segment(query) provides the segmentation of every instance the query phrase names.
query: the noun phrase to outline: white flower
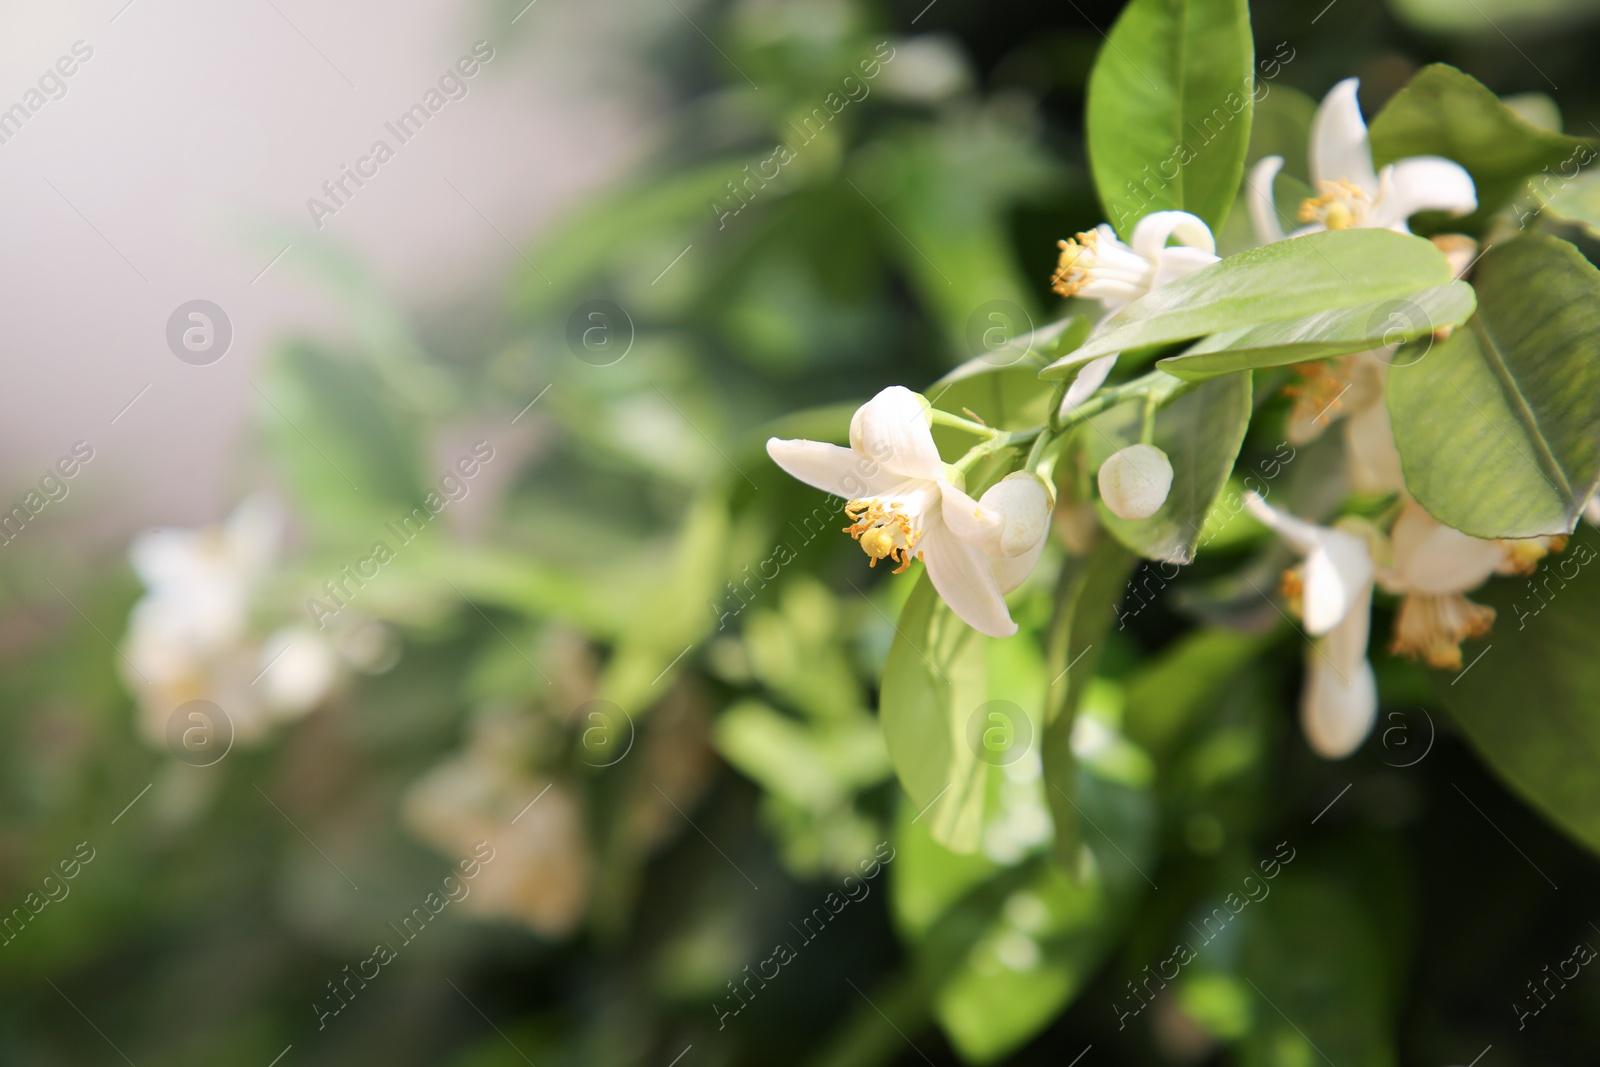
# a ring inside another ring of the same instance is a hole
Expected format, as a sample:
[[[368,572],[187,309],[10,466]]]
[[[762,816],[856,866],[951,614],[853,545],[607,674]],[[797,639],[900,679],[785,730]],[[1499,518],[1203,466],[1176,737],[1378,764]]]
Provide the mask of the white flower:
[[[1409,233],[1407,221],[1414,213],[1431,209],[1466,215],[1477,208],[1475,187],[1469,174],[1458,164],[1440,157],[1420,156],[1403,159],[1375,171],[1367,129],[1357,101],[1358,79],[1350,78],[1338,83],[1327,95],[1315,114],[1310,135],[1310,170],[1318,195],[1303,202],[1299,220],[1308,224],[1289,236],[1297,236],[1326,229],[1383,228]],[[1284,161],[1274,155],[1258,161],[1248,180],[1252,218],[1260,241],[1265,244],[1284,239],[1272,194],[1274,181]]]
[[[813,441],[769,439],[767,452],[786,472],[809,485],[847,499],[845,511],[853,521],[847,529],[875,565],[878,560],[894,559],[899,573],[921,558],[937,591],[956,614],[980,632],[1001,638],[1017,632],[1002,595],[1026,576],[1021,563],[1036,560],[1047,530],[1048,503],[1039,512],[1040,493],[1005,480],[990,489],[986,503],[974,500],[952,481],[932,439],[927,401],[911,391],[895,385],[882,391],[855,412],[850,429],[851,448]],[[1018,529],[1037,530],[1036,537],[1015,532],[1007,539],[1007,525],[1014,522]]]
[[[1331,422],[1343,418],[1346,469],[1352,488],[1361,493],[1385,495],[1405,490],[1401,461],[1395,442],[1384,396],[1391,348],[1294,365],[1299,379],[1284,390],[1294,399],[1285,436],[1296,446],[1318,438]]]
[[[1154,446],[1142,443],[1126,447],[1116,452],[1101,465],[1097,479],[1102,499],[1113,514],[1121,518],[1134,520],[1147,518],[1156,513],[1168,498],[1173,478],[1173,469],[1166,454]]]
[[[281,513],[262,496],[246,499],[220,526],[192,530],[164,529],[140,535],[130,548],[131,563],[147,590],[132,610],[123,647],[124,678],[141,700],[143,731],[152,742],[163,743],[169,716],[186,701],[206,698],[219,706],[231,723],[238,739],[247,743],[262,736],[273,721],[305,713],[323,700],[337,676],[337,660],[331,646],[307,627],[284,627],[264,641],[251,633],[252,597],[274,567],[284,521]]]
[[[1422,659],[1434,668],[1459,670],[1462,665],[1461,642],[1488,634],[1497,613],[1491,608],[1471,601],[1464,594],[1480,586],[1493,574],[1530,574],[1541,557],[1564,546],[1566,538],[1546,537],[1499,541],[1481,540],[1439,523],[1418,504],[1409,500],[1391,531],[1392,564],[1378,570],[1379,585],[1402,598],[1390,651]]]
[[[1078,296],[1098,300],[1110,313],[1171,281],[1217,261],[1213,236],[1201,218],[1182,211],[1159,211],[1146,216],[1136,224],[1130,244],[1122,243],[1110,225],[1104,223],[1072,240],[1057,242],[1061,251],[1058,266],[1052,277],[1052,289],[1064,297]],[[1181,242],[1176,248],[1166,246],[1171,237]]]
[[[1340,759],[1355,751],[1370,732],[1377,710],[1376,682],[1367,654],[1371,602],[1375,569],[1366,539],[1355,533],[1304,522],[1268,505],[1258,494],[1249,493],[1245,501],[1252,514],[1281,535],[1306,558],[1302,567],[1285,575],[1285,586],[1292,604],[1296,602],[1308,636],[1314,640],[1307,661],[1301,708],[1302,727],[1312,748],[1325,758]]]
[[[1064,297],[1080,296],[1098,301],[1109,314],[1160,287],[1217,261],[1214,238],[1203,220],[1183,211],[1159,211],[1146,216],[1136,224],[1130,245],[1120,241],[1110,225],[1103,223],[1071,240],[1057,242],[1061,251],[1058,266],[1051,279],[1053,291]],[[1083,402],[1101,386],[1117,360],[1114,354],[1086,363],[1069,389],[1060,408],[1062,415]],[[1168,240],[1176,239],[1180,244],[1169,248]]]
[[[332,687],[339,672],[339,658],[332,646],[308,627],[292,626],[279,629],[262,643],[260,684],[265,687],[265,699],[274,710],[292,716],[317,705]]]
[[[1315,642],[1309,659],[1302,708],[1303,727],[1314,750],[1328,758],[1341,758],[1357,748],[1369,732],[1376,712],[1376,690],[1367,654],[1369,615],[1374,583],[1401,598],[1390,652],[1424,660],[1435,669],[1461,669],[1461,641],[1486,635],[1496,615],[1492,608],[1474,603],[1464,595],[1495,574],[1530,574],[1541,557],[1564,546],[1564,537],[1542,537],[1508,541],[1483,541],[1436,522],[1419,504],[1409,500],[1387,537],[1369,528],[1338,529],[1315,526],[1273,508],[1253,492],[1247,496],[1247,508],[1306,556],[1304,566],[1285,574],[1284,591]]]
[[[1286,434],[1290,442],[1297,445],[1316,439],[1330,423],[1344,416],[1345,464],[1352,488],[1361,494],[1386,495],[1405,491],[1401,459],[1396,447],[1385,399],[1386,381],[1397,346],[1389,345],[1379,349],[1293,365],[1299,379],[1284,391],[1294,399]],[[1461,278],[1476,258],[1477,242],[1461,234],[1445,234],[1430,239],[1450,261],[1455,278]],[[1412,329],[1406,308],[1391,312],[1389,326],[1398,331]]]

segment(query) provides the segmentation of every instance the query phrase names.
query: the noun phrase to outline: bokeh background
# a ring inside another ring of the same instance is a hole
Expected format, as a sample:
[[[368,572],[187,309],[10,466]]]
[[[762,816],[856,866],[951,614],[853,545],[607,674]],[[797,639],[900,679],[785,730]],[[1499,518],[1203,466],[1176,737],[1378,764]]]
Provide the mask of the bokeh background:
[[[1081,149],[1082,86],[1118,3],[550,1],[307,4],[304,0],[75,0],[0,10],[0,109],[0,159],[3,500],[13,520],[0,559],[0,909],[0,1062],[24,1064],[652,1064],[1297,1063],[1241,982],[1317,1003],[1379,1063],[1578,1063],[1595,1044],[1600,984],[1572,983],[1525,1035],[1509,1002],[1599,916],[1595,862],[1507,793],[1453,736],[1416,676],[1417,703],[1347,765],[1315,762],[1293,728],[1296,649],[1245,627],[1239,640],[1260,665],[1215,701],[1215,729],[1161,756],[1159,889],[1121,908],[1088,901],[1071,967],[1043,970],[1025,860],[1049,831],[1042,810],[1014,811],[1010,850],[956,858],[919,836],[877,735],[873,691],[907,587],[866,571],[821,498],[781,476],[760,449],[766,435],[836,435],[853,404],[893,382],[921,388],[979,349],[997,307],[1018,332],[1056,317],[1047,282],[1057,239],[1101,221]],[[1359,75],[1368,114],[1425,62],[1451,61],[1495,89],[1596,132],[1600,4],[1587,0],[1336,0],[1255,4],[1257,54],[1284,56],[1256,155],[1341,77]],[[1286,838],[1307,857],[1295,899],[1188,988],[1120,1027],[1115,1005],[1182,924]],[[1140,610],[1105,657],[1110,684],[1184,690],[1179,677],[1135,677],[1139,663],[1179,644],[1206,610],[1205,582],[1260,548],[1246,535]],[[397,150],[362,184],[327,193],[381,138]],[[804,945],[769,983],[740,985],[785,940]],[[849,898],[814,941],[798,928],[831,893]],[[386,126],[421,102],[429,118],[403,145]],[[948,906],[987,894],[1006,903],[981,914]]]

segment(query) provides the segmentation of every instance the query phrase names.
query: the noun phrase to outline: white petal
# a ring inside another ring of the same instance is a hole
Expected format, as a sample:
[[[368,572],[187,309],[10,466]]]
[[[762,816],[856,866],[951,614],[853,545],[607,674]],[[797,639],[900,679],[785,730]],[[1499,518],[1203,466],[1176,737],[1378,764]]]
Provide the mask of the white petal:
[[[1600,526],[1600,495],[1590,499],[1585,508],[1585,516],[1590,524]]]
[[[1303,585],[1302,614],[1307,633],[1316,636],[1328,633],[1349,615],[1356,604],[1369,602],[1374,568],[1365,540],[1353,534],[1304,522],[1268,505],[1258,494],[1248,493],[1245,505],[1256,518],[1275,530],[1302,553],[1306,560]]]
[[[1157,254],[1157,266],[1151,282],[1151,288],[1156,289],[1196,271],[1219,261],[1219,257],[1212,253],[1199,248],[1175,247],[1166,249]]]
[[[1009,593],[1020,586],[1032,572],[1042,554],[1048,538],[1040,537],[1027,552],[1016,556],[995,555],[989,557],[989,563],[999,591],[1003,594]]]
[[[177,529],[156,529],[138,535],[129,548],[129,558],[135,572],[146,587],[153,590],[186,582],[199,569],[198,558],[200,554],[199,538],[193,531]]]
[[[986,553],[998,552],[1005,521],[999,513],[983,505],[947,481],[938,482],[941,498],[941,517],[945,526],[957,537]]]
[[[1283,240],[1285,235],[1279,221],[1273,190],[1275,179],[1283,164],[1282,156],[1270,156],[1262,159],[1255,165],[1247,179],[1250,213],[1258,239],[1263,245]]]
[[[1302,727],[1311,747],[1318,755],[1328,759],[1342,759],[1357,750],[1371,731],[1377,708],[1376,683],[1370,663],[1364,658],[1343,679],[1313,652],[1307,663],[1307,673],[1301,708]]]
[[[1394,441],[1390,420],[1386,405],[1382,401],[1353,409],[1345,423],[1345,436],[1348,468],[1352,487],[1359,493],[1386,494],[1403,491],[1405,487],[1401,460]]]
[[[1437,157],[1411,157],[1385,167],[1379,178],[1380,196],[1375,203],[1370,225],[1392,228],[1406,229],[1405,222],[1412,215],[1423,210],[1439,210],[1462,216],[1477,209],[1474,183],[1467,171],[1452,161]]]
[[[853,499],[884,494],[905,480],[873,462],[865,459],[854,451],[837,445],[800,439],[772,439],[767,442],[768,455],[787,473],[810,486],[846,499]]]
[[[338,662],[332,646],[303,627],[286,627],[269,636],[260,649],[260,665],[268,702],[285,714],[304,712],[320,703],[332,686],[337,674]]]
[[[1315,113],[1310,134],[1310,160],[1313,177],[1318,182],[1347,181],[1374,196],[1378,193],[1378,181],[1374,171],[1367,129],[1361,113],[1357,96],[1358,78],[1349,78],[1337,84],[1327,95]]]
[[[1505,549],[1495,542],[1477,539],[1438,522],[1419,505],[1413,502],[1408,504],[1392,530],[1394,570],[1389,582],[1395,592],[1411,592],[1434,595],[1467,592],[1480,586],[1505,559]]]
[[[1348,617],[1357,603],[1370,596],[1374,570],[1366,542],[1357,536],[1340,530],[1322,530],[1322,544],[1306,557],[1302,603],[1303,617],[1308,634],[1314,636],[1330,632]]]
[[[1053,503],[1049,488],[1038,475],[1018,470],[987,489],[979,501],[980,505],[998,514],[1004,522],[999,544],[999,554],[1006,557],[1017,557],[1031,552],[1045,540],[1048,534]]]
[[[255,574],[265,570],[276,556],[286,522],[286,518],[281,507],[265,494],[256,493],[242,501],[224,523],[223,532],[230,552],[246,574]]]
[[[929,427],[930,404],[922,396],[901,386],[891,386],[881,391],[854,413],[850,429],[850,445],[861,457],[876,461],[888,470],[907,478],[934,480],[942,476],[943,466]]]
[[[1182,211],[1158,211],[1144,217],[1135,227],[1130,243],[1134,252],[1154,265],[1158,254],[1165,249],[1169,238],[1176,237],[1180,244],[1207,253],[1215,253],[1214,238],[1206,224],[1196,216]]]
[[[1064,415],[1081,404],[1096,392],[1104,382],[1117,362],[1118,354],[1114,353],[1107,356],[1099,357],[1084,364],[1077,377],[1069,387],[1060,407],[1060,414]]]
[[[1370,583],[1339,625],[1316,644],[1307,657],[1307,674],[1302,700],[1302,725],[1312,749],[1325,758],[1340,759],[1355,751],[1370,733],[1378,704],[1375,681],[1367,655],[1370,620],[1371,587]]]
[[[936,590],[956,615],[980,632],[992,637],[1009,637],[1017,632],[987,559],[981,550],[965,541],[938,523],[929,523],[919,547],[930,578]]]

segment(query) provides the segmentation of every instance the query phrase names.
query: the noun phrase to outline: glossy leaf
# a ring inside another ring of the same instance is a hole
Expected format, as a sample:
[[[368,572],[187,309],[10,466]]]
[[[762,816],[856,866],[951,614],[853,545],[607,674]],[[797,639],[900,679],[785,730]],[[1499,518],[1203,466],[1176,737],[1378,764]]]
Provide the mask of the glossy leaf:
[[[1251,413],[1251,377],[1241,372],[1205,382],[1158,411],[1154,444],[1166,454],[1173,467],[1173,480],[1165,504],[1151,517],[1137,520],[1121,519],[1099,504],[1101,521],[1122,544],[1145,558],[1182,563],[1191,562],[1211,508],[1226,482],[1243,441]],[[1084,442],[1091,469],[1097,469],[1113,452],[1139,441],[1144,411],[1140,403],[1123,404],[1091,420]]]
[[[951,612],[923,574],[901,614],[884,669],[880,697],[880,719],[890,757],[900,781],[937,842],[960,853],[978,849],[985,831],[985,813],[999,802],[1006,768],[1018,760],[1037,759],[1036,748],[1042,725],[1038,710],[1045,687],[1042,658],[1026,631],[1006,640],[991,639],[974,631]],[[1005,720],[999,727],[1008,733],[1000,747],[1025,746],[1016,755],[984,749],[989,734],[985,708],[993,701],[1005,702],[995,709]]]
[[[1087,556],[1068,556],[1058,582],[1048,641],[1048,667],[1051,677],[1042,750],[1046,800],[1051,807],[1057,855],[1068,861],[1077,856],[1084,832],[1082,814],[1074,803],[1079,771],[1071,740],[1076,711],[1095,673],[1105,646],[1105,636],[1125,593],[1124,584],[1137,559],[1112,538],[1103,536]]]
[[[1388,405],[1409,491],[1441,522],[1485,539],[1567,533],[1600,482],[1600,274],[1572,245],[1547,235],[1529,234],[1485,254],[1474,276],[1480,307],[1471,322],[1413,364],[1392,367],[1388,380]]]
[[[1375,165],[1381,167],[1402,158],[1423,155],[1440,156],[1458,162],[1471,174],[1477,189],[1479,219],[1514,195],[1524,178],[1580,154],[1592,161],[1594,140],[1568,136],[1530,124],[1474,78],[1447,64],[1437,63],[1424,68],[1373,118],[1369,132]]]
[[[1203,380],[1231,372],[1284,365],[1381,348],[1427,336],[1442,328],[1465,324],[1477,304],[1471,285],[1458,281],[1421,291],[1411,297],[1338,309],[1298,319],[1272,322],[1211,335],[1179,355],[1158,361],[1158,368],[1185,380]]]
[[[1600,236],[1600,178],[1593,174],[1584,174],[1569,178],[1558,174],[1554,179],[1542,175],[1529,183],[1538,203],[1538,207],[1545,215],[1578,224],[1592,237]],[[1519,221],[1527,221],[1534,212],[1518,211]]]
[[[1387,1000],[1386,949],[1380,934],[1357,901],[1339,885],[1287,865],[1275,882],[1261,882],[1271,893],[1257,905],[1244,905],[1251,920],[1245,932],[1240,972],[1253,1021],[1248,1035],[1242,1043],[1240,1062],[1248,1067],[1267,1067],[1287,1063],[1344,1063],[1386,1067],[1397,1062],[1394,1008]]]
[[[1115,22],[1089,76],[1086,126],[1091,167],[1106,216],[1125,239],[1139,218],[1156,210],[1179,209],[1198,215],[1216,230],[1226,218],[1241,180],[1250,133],[1253,101],[1253,45],[1245,0],[1132,0]]]
[[[966,1062],[982,1064],[999,1061],[1046,1027],[1092,977],[1110,944],[1115,929],[1108,926],[1104,887],[1097,882],[1075,883],[1053,865],[1040,865],[1033,877],[1007,899],[984,936],[979,939],[964,962],[939,991],[933,1004],[940,1026]]]
[[[964,363],[922,391],[937,409],[959,414],[969,409],[991,426],[1008,429],[1023,429],[1041,424],[1047,417],[1055,386],[1039,381],[1038,372],[1047,362],[1076,348],[1088,333],[1090,323],[1080,316],[1070,316],[1021,336],[995,341],[992,349]],[[971,437],[949,438],[954,446],[970,445]]]
[[[1600,594],[1600,537],[1585,524],[1563,554],[1547,557],[1531,577],[1496,580],[1473,597],[1496,609],[1497,616],[1485,650],[1466,677],[1440,672],[1437,687],[1454,718],[1480,755],[1514,791],[1590,850],[1600,852],[1600,745],[1600,613],[1594,609]]]
[[[1317,233],[1247,250],[1159,288],[1105,319],[1081,347],[1041,371],[1044,378],[1070,377],[1087,361],[1117,352],[1166,345],[1263,324],[1300,319],[1332,311],[1414,298],[1418,293],[1453,281],[1449,263],[1439,250],[1422,238],[1385,230],[1365,229]]]

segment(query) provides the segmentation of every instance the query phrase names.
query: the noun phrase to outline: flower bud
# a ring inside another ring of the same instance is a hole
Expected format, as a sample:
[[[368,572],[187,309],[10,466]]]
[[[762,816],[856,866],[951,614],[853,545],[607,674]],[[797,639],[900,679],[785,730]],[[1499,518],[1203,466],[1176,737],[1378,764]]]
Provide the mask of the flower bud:
[[[1173,478],[1173,470],[1165,453],[1151,445],[1137,444],[1119,450],[1107,459],[1098,472],[1098,483],[1102,499],[1110,511],[1119,518],[1132,520],[1148,518],[1160,509],[1167,498]]]
[[[1003,521],[998,548],[1002,556],[1013,557],[1024,555],[1040,544],[1048,533],[1053,501],[1050,487],[1034,473],[1019,471],[1011,474],[985,491],[978,503],[998,513]]]

